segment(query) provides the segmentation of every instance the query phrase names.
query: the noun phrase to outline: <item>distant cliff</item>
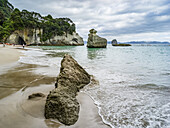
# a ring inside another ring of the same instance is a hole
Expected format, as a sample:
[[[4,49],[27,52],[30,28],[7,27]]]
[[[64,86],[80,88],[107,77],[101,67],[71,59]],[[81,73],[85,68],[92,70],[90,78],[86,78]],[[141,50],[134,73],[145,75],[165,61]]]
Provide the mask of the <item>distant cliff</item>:
[[[23,45],[21,44],[32,45],[45,45],[62,46],[75,46],[84,45],[83,37],[82,39],[78,34],[78,33],[73,32],[72,34],[68,34],[64,33],[64,34],[60,36],[61,35],[55,35],[49,39],[45,41],[42,41],[40,35],[40,33],[43,33],[43,29],[26,29],[22,30],[17,30],[12,33],[8,38],[6,42],[13,44],[18,44]]]
[[[11,14],[5,14],[1,9],[0,12],[0,19],[1,17],[0,24],[0,40],[4,42],[19,44],[41,44],[46,45],[44,44],[51,45],[83,45],[83,39],[76,33],[76,29],[75,25],[71,19],[67,18],[54,18],[50,15],[45,16],[41,16],[41,14],[34,12],[30,12],[26,10],[21,11],[17,8],[13,9],[13,6],[7,1],[9,0],[0,0],[1,1],[3,1],[3,6],[7,6],[10,10],[9,13]],[[8,16],[8,18],[5,17]]]

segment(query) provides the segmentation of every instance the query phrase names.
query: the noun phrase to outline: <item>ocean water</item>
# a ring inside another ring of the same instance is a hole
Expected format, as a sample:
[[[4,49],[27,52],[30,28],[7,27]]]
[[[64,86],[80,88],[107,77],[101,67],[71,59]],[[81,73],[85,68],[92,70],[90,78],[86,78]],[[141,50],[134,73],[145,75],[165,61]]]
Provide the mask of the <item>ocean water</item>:
[[[23,63],[36,64],[46,66],[50,66],[48,71],[39,70],[38,73],[48,75],[55,76],[59,73],[60,63],[62,58],[65,54],[69,54],[73,56],[78,62],[87,72],[95,77],[99,81],[99,85],[91,87],[87,86],[82,90],[92,97],[94,99],[95,103],[99,109],[99,113],[105,123],[109,124],[112,128],[169,128],[170,126],[170,46],[166,45],[156,45],[148,46],[134,45],[130,47],[114,47],[109,44],[105,49],[94,48],[90,49],[85,46],[46,46],[30,48],[30,50],[22,52],[27,56],[21,57],[19,61]]]

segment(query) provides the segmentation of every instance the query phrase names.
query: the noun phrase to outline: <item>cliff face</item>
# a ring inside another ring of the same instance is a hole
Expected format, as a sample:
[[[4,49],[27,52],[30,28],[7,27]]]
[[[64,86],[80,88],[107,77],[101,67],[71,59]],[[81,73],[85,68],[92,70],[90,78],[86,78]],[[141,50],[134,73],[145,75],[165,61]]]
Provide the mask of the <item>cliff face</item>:
[[[60,46],[64,45],[62,46],[67,45],[75,46],[80,45],[84,45],[84,43],[83,38],[78,35],[79,34],[74,32],[71,36],[71,34],[66,34],[68,35],[64,34],[63,36],[56,36],[58,35],[54,36],[51,40],[50,38],[50,42],[49,40],[44,43],[55,45],[60,45],[58,46],[62,45]]]
[[[38,34],[43,31],[41,30],[29,29],[26,29],[22,30],[17,30],[11,34],[7,40],[7,43],[21,44],[19,45],[25,44],[29,45],[33,43],[40,43],[40,36],[39,38]]]
[[[83,37],[82,39],[78,34],[79,33],[75,33],[75,31],[72,35],[70,34],[65,35],[67,34],[65,34],[61,36],[57,36],[57,35],[51,38],[51,39],[44,42],[41,42],[40,40],[40,36],[42,32],[43,34],[43,30],[41,29],[26,29],[22,30],[17,30],[11,34],[7,40],[7,43],[11,43],[18,44],[23,45],[21,44],[32,45],[49,45],[62,46],[69,45],[73,46],[84,45]]]

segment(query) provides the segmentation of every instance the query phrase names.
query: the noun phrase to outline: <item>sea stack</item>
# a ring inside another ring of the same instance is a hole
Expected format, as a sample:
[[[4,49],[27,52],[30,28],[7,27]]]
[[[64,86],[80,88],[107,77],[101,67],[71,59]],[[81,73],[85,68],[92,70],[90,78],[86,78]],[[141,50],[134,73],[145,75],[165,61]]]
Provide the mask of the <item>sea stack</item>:
[[[102,38],[95,34],[98,32],[94,29],[92,29],[88,32],[90,32],[90,34],[88,34],[88,38],[87,47],[90,48],[106,48],[107,44],[107,40],[104,38]]]
[[[77,93],[79,90],[80,89],[89,83],[90,83],[90,75],[78,64],[76,60],[75,60],[69,55],[65,55],[62,61],[61,60],[61,65],[60,72],[57,78],[55,86],[56,88],[50,92],[47,98],[45,106],[45,118],[47,119],[51,118],[53,119],[57,119],[62,123],[66,125],[72,125],[78,120],[79,114],[80,106],[76,98]]]
[[[114,46],[132,46],[130,44],[122,43],[118,43],[116,39],[113,39],[111,42],[113,47]]]
[[[111,41],[112,45],[113,46],[118,44],[116,39],[114,39]]]

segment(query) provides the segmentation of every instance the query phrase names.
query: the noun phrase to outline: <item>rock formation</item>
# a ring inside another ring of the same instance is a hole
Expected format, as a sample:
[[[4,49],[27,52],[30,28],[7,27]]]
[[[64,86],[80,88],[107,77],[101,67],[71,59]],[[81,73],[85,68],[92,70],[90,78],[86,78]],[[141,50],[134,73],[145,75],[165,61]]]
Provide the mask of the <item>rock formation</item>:
[[[111,42],[113,47],[114,46],[132,46],[130,44],[120,43],[118,44],[116,39],[113,39]]]
[[[112,45],[113,46],[118,44],[116,39],[114,39],[111,41]]]
[[[40,29],[35,30],[37,29],[25,29],[23,30],[17,30],[12,33],[7,40],[7,42],[13,44],[11,43],[16,44],[22,45],[23,43],[27,45],[33,44],[33,43],[37,44],[40,43],[40,37],[37,35],[42,32],[42,29],[38,30]]]
[[[90,48],[106,48],[107,44],[107,40],[104,38],[102,38],[95,34],[98,32],[94,29],[92,29],[88,32],[90,32],[90,34],[88,34],[88,38],[87,47]]]
[[[78,33],[73,32],[72,36],[71,34],[65,34],[61,36],[57,36],[57,35],[50,39],[50,41],[48,40],[44,42],[41,42],[40,40],[40,36],[41,34],[39,33],[43,33],[43,29],[25,29],[23,30],[17,30],[11,34],[7,40],[7,42],[13,44],[11,43],[18,44],[22,45],[23,43],[27,45],[49,45],[62,46],[66,46],[64,45],[70,46],[68,45],[73,46],[84,45],[84,43],[83,38],[78,35]]]
[[[79,90],[80,89],[89,83],[90,83],[90,76],[74,59],[69,55],[65,55],[62,61],[61,60],[61,65],[60,72],[57,78],[56,85],[55,83],[56,88],[50,92],[50,93],[47,98],[45,106],[45,118],[48,119],[50,118],[57,119],[61,122],[67,125],[71,125],[75,123],[78,119],[80,106],[76,98],[76,95]]]
[[[31,99],[42,98],[46,96],[42,93],[34,93],[28,96],[29,101]]]
[[[57,35],[52,38],[50,42],[48,41],[47,41],[44,43],[60,46],[70,46],[68,45],[73,46],[77,46],[84,45],[84,43],[83,38],[78,35],[79,34],[74,32],[71,36],[71,34],[66,34],[68,35],[64,34],[63,36],[57,36]]]

